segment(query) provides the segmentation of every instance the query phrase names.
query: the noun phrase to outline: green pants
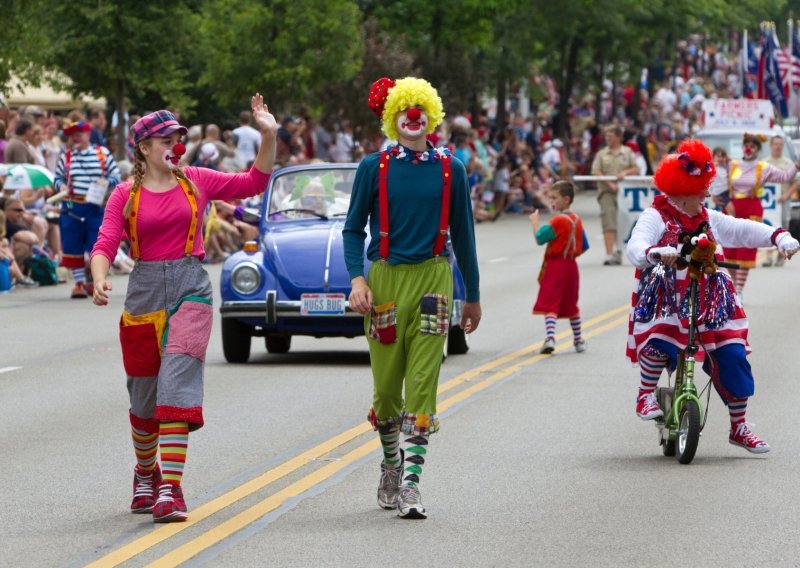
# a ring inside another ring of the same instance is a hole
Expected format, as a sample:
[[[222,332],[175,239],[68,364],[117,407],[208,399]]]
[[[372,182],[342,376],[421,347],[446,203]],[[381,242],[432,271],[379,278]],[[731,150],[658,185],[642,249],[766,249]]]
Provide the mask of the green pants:
[[[449,328],[453,289],[451,268],[446,258],[438,257],[419,264],[392,266],[382,261],[371,264],[367,280],[373,294],[373,311],[365,317],[365,331],[368,337],[372,370],[374,379],[374,397],[370,420],[377,430],[377,425],[400,422],[402,431],[408,434],[430,434],[438,430],[438,419],[436,415],[436,401],[439,375],[447,333]],[[405,402],[402,394],[405,385]]]

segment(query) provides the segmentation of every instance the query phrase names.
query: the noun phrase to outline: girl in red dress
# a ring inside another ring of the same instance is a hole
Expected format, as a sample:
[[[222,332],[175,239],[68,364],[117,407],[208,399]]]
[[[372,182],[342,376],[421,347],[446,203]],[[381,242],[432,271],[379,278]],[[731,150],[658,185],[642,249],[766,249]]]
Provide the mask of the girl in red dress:
[[[547,224],[541,225],[538,211],[529,216],[537,243],[541,245],[548,244],[538,280],[540,288],[532,314],[545,316],[546,338],[540,352],[546,354],[552,353],[555,348],[555,338],[556,318],[569,318],[573,333],[574,347],[578,353],[586,350],[586,342],[582,339],[580,312],[578,305],[579,287],[579,271],[575,259],[588,249],[588,242],[580,217],[569,209],[574,199],[574,185],[567,181],[558,181],[551,187],[551,208],[558,213]]]

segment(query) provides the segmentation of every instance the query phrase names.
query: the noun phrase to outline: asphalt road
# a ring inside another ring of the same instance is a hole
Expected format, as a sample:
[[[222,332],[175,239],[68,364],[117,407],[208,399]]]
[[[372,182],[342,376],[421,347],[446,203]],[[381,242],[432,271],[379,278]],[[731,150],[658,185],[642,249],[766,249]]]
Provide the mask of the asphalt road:
[[[654,427],[633,414],[638,375],[624,359],[626,304],[632,283],[632,267],[604,267],[596,204],[591,194],[579,196],[575,209],[584,216],[593,248],[581,259],[581,302],[589,349],[577,355],[565,333],[555,356],[536,356],[545,331],[542,319],[530,316],[542,250],[535,245],[527,219],[520,216],[477,225],[484,317],[467,355],[449,357],[442,369],[440,400],[443,428],[432,440],[420,488],[430,515],[426,521],[404,521],[375,505],[379,450],[364,421],[372,396],[366,340],[296,338],[288,355],[270,356],[256,337],[250,364],[225,364],[216,319],[206,367],[205,427],[191,436],[184,488],[190,509],[190,523],[154,527],[148,516],[128,514],[134,458],[129,437],[128,404],[116,331],[127,277],[115,277],[111,306],[101,308],[68,299],[68,285],[0,295],[0,544],[1,566],[167,565],[254,566],[375,566],[404,564],[448,566],[800,566],[796,475],[800,461],[800,444],[794,420],[798,403],[796,322],[800,269],[798,262],[752,272],[746,290],[757,390],[747,416],[774,450],[759,457],[727,444],[727,411],[713,394],[709,418],[695,461],[687,467],[661,455]],[[217,287],[220,266],[208,266]]]

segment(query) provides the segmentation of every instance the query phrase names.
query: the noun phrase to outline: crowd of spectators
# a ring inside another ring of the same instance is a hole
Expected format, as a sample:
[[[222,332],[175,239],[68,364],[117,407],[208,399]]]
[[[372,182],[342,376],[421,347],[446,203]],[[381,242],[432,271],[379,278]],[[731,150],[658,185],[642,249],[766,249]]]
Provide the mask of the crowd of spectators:
[[[627,172],[650,176],[663,156],[702,124],[701,103],[709,97],[733,98],[739,95],[742,80],[738,73],[738,54],[723,45],[703,45],[698,36],[677,43],[678,60],[672,69],[658,69],[631,84],[616,84],[606,79],[599,88],[569,99],[567,122],[559,128],[557,89],[541,89],[538,98],[530,98],[527,113],[518,112],[517,100],[509,106],[506,123],[500,127],[487,107],[476,116],[454,113],[428,138],[433,146],[448,146],[467,168],[475,221],[495,221],[505,216],[548,209],[548,189],[556,181],[599,171],[595,159],[608,140],[609,127],[621,135],[625,155],[634,157]],[[103,110],[74,111],[62,116],[31,107],[14,110],[0,107],[0,162],[37,164],[53,171],[66,142],[61,131],[69,121],[89,120],[92,144],[103,145],[115,153],[120,120],[115,113],[109,117]],[[54,193],[53,187],[2,193],[0,204],[4,234],[0,240],[0,263],[6,258],[13,262],[12,277],[21,286],[35,285],[26,272],[27,262],[36,255],[45,255],[57,264],[60,252],[59,205],[46,202]],[[328,116],[317,118],[303,112],[300,116],[283,116],[278,134],[276,167],[316,162],[358,162],[367,154],[385,147],[388,141],[364,136],[346,120]],[[251,166],[260,143],[260,132],[251,126],[250,112],[244,111],[234,120],[228,119],[217,124],[191,124],[186,141],[185,164],[230,172],[242,171]],[[237,203],[214,203],[206,213],[205,233],[208,262],[219,262],[241,247],[243,241],[255,238],[255,229],[233,216]],[[127,132],[140,115],[132,110],[122,118],[126,141],[125,158],[118,163],[124,179],[131,174],[133,147]],[[114,266],[118,272],[130,271],[131,263],[123,248]],[[552,82],[538,77],[532,84]],[[180,121],[180,111],[171,109]],[[619,252],[609,250],[609,259]]]

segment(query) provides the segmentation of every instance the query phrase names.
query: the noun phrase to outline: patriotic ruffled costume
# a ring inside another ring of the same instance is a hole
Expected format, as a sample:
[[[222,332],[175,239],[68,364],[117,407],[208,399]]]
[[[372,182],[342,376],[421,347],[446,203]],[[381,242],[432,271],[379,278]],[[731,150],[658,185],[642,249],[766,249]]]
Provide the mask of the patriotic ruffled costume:
[[[679,146],[678,154],[666,157],[655,176],[656,187],[663,192],[639,218],[627,246],[627,257],[636,268],[626,355],[642,371],[636,413],[643,419],[656,418],[662,414],[653,394],[662,370],[667,366],[674,370],[679,350],[686,348],[688,341],[688,321],[682,305],[689,285],[688,270],[676,270],[660,264],[654,253],[677,252],[681,247],[679,239],[683,233],[693,233],[706,222],[708,240],[724,247],[766,247],[778,244],[782,251],[795,249],[799,244],[781,229],[776,231],[764,224],[736,218],[703,208],[693,216],[680,209],[674,199],[689,195],[704,195],[714,173],[710,150],[698,141],[688,141]],[[748,319],[728,276],[720,271],[713,275],[699,274],[700,308],[699,342],[707,355],[704,365],[724,403],[729,407],[732,425],[730,442],[754,452],[765,452],[770,448],[747,429],[744,418],[747,401],[754,392],[754,380],[746,355],[751,351],[747,341]]]

